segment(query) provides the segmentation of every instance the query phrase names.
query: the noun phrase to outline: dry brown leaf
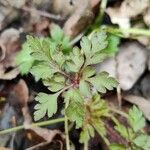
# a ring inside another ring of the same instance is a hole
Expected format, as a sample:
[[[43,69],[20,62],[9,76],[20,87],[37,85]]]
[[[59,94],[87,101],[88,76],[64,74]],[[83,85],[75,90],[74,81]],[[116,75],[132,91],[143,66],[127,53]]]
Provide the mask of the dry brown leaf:
[[[58,130],[50,130],[45,128],[35,127],[31,127],[30,130],[31,130],[36,133],[36,134],[42,138],[46,141],[51,142],[56,135],[59,134],[61,135],[62,133]]]
[[[1,33],[0,37],[0,41],[1,45],[0,43],[2,53],[1,57],[0,66],[0,79],[5,79],[9,80],[14,78],[19,74],[19,70],[15,68],[14,69],[12,68],[16,66],[16,65],[15,61],[17,52],[20,50],[21,44],[19,39],[20,35],[20,31],[16,30],[18,29],[16,29],[12,28],[8,29]],[[9,68],[9,72],[8,70]]]
[[[130,26],[130,19],[137,16],[138,15],[144,13],[150,4],[150,1],[148,0],[124,0],[121,4],[121,6],[117,7],[109,7],[106,11],[109,15],[111,19],[112,23],[117,24],[122,28],[129,28]]]
[[[131,95],[127,95],[123,96],[123,99],[129,102],[138,106],[143,113],[146,118],[150,121],[150,102],[144,98],[139,96]]]
[[[80,1],[78,0],[74,5],[75,9],[71,16],[68,19],[65,23],[64,26],[64,31],[66,34],[67,35],[73,38],[74,37],[91,22],[93,17],[92,9],[90,0],[84,0]]]
[[[12,98],[11,103],[11,105],[15,106],[20,105],[18,106],[22,107],[26,106],[29,98],[29,91],[27,86],[24,80],[22,79],[20,79],[18,83],[12,87],[9,88],[11,88],[10,91],[10,96],[8,97]]]

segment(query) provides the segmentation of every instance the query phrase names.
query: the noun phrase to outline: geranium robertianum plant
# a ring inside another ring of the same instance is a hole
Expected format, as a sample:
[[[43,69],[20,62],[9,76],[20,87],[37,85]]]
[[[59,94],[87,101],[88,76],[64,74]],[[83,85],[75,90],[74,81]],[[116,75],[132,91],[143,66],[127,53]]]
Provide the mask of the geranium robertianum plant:
[[[95,130],[100,135],[110,150],[150,150],[150,136],[145,134],[141,130],[145,125],[145,120],[140,110],[135,106],[125,115],[128,121],[129,127],[126,127],[120,123],[112,113],[110,108],[105,100],[102,99],[101,94],[118,86],[118,82],[106,72],[97,73],[93,65],[103,62],[107,58],[111,56],[117,50],[117,46],[119,42],[118,38],[112,35],[108,35],[103,31],[93,33],[90,37],[84,36],[80,42],[80,47],[75,46],[75,47],[70,46],[70,41],[68,37],[66,37],[60,27],[55,26],[51,33],[51,38],[35,38],[31,36],[27,36],[27,42],[23,46],[23,50],[18,54],[17,61],[22,74],[27,74],[29,71],[34,76],[36,80],[42,80],[44,85],[52,92],[51,94],[43,93],[38,94],[35,99],[38,103],[35,107],[34,117],[35,121],[39,120],[45,116],[52,117],[57,111],[57,100],[60,95],[63,99],[65,104],[64,110],[65,122],[65,130],[68,130],[68,121],[75,123],[76,127],[81,129],[80,138],[80,142],[85,143],[85,147],[87,147],[88,140],[95,135]],[[115,125],[115,129],[126,142],[122,144],[111,144],[107,137],[107,131],[104,120],[106,119],[112,119]],[[69,139],[67,136],[67,149],[69,149]]]

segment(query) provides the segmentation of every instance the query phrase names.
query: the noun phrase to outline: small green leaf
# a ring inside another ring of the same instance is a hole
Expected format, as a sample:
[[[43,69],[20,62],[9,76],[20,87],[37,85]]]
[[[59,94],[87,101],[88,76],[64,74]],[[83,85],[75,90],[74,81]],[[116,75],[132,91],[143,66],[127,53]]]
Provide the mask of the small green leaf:
[[[79,84],[79,89],[82,95],[86,98],[91,98],[91,93],[90,86],[86,81],[82,80],[81,80]]]
[[[94,117],[99,117],[97,118],[104,117],[108,117],[109,115],[109,111],[108,106],[105,100],[101,99],[100,95],[99,94],[95,94],[92,98],[92,103],[90,105],[93,118]]]
[[[44,79],[51,78],[55,72],[56,72],[58,71],[50,67],[48,63],[40,62],[37,63],[37,64],[33,66],[30,72],[31,72],[31,75],[32,73],[35,77],[36,81],[38,81],[40,79]]]
[[[82,79],[86,79],[90,77],[91,77],[96,74],[96,72],[95,68],[91,66],[88,66],[84,68],[83,71],[82,75]]]
[[[64,34],[62,29],[57,25],[54,25],[51,30],[51,38],[55,41],[61,41],[63,37]]]
[[[133,140],[135,141],[133,141],[135,145],[139,147],[144,150],[150,150],[150,135],[144,134],[142,134],[140,135]]]
[[[82,49],[85,54],[86,58],[87,56],[88,58],[91,53],[91,45],[92,47],[91,41],[87,38],[89,37],[84,36],[86,37],[83,37],[80,43]]]
[[[61,68],[65,61],[65,58],[62,52],[58,52],[54,54],[53,53],[53,58],[54,60],[59,66]]]
[[[83,121],[85,113],[83,103],[77,101],[71,100],[68,107],[66,108],[65,113],[70,121],[77,123],[76,124],[76,128],[78,128],[82,127],[83,123]]]
[[[88,81],[92,83],[95,88],[100,92],[102,93],[106,93],[106,89],[111,90],[115,87],[117,87],[118,83],[114,78],[108,76],[110,75],[106,72],[101,72],[101,73],[97,75],[94,77],[87,79]]]
[[[84,62],[84,58],[79,49],[80,48],[75,47],[71,53],[70,54],[70,60],[66,63],[70,71],[74,72],[78,72],[82,66]]]
[[[22,50],[17,54],[16,61],[17,65],[19,65],[19,69],[20,69],[22,75],[29,73],[30,70],[34,62],[34,58],[30,55],[31,52],[29,46],[27,42],[26,41],[23,45]]]
[[[107,39],[108,43],[107,47],[102,51],[104,52],[108,55],[110,56],[114,56],[118,51],[118,45],[120,42],[120,38],[119,37],[112,34],[108,34]]]
[[[103,121],[97,118],[93,119],[92,120],[93,124],[92,124],[97,132],[101,135],[104,136],[106,136],[106,129]]]
[[[138,131],[141,129],[145,126],[145,119],[143,115],[142,111],[141,111],[135,106],[133,106],[133,108],[129,110],[128,121],[130,125],[136,133]]]
[[[47,61],[51,60],[50,49],[50,41],[48,39],[38,38],[34,38],[31,36],[27,36],[27,42],[29,45],[31,53],[30,53],[35,60],[42,61]]]
[[[84,143],[89,141],[90,140],[90,136],[88,130],[85,128],[84,127],[80,134],[80,141],[79,139],[80,143]]]
[[[106,47],[108,44],[106,32],[102,31],[101,32],[97,32],[93,34],[91,38],[92,46],[92,52],[96,53],[99,52],[105,48],[106,48]]]
[[[52,78],[49,78],[45,80],[43,80],[44,85],[47,86],[50,91],[55,92],[56,92],[62,89],[65,85],[65,80],[64,76],[63,76],[59,74],[55,74]]]
[[[109,150],[127,150],[125,146],[121,144],[112,144],[109,146]]]
[[[128,133],[128,129],[123,125],[122,124],[118,124],[114,127],[115,129],[115,130],[119,132],[120,135],[126,139],[130,138],[129,137]]]
[[[105,51],[103,51],[107,46],[108,43],[106,39],[107,37],[106,33],[102,31],[103,32],[97,32],[93,33],[90,40],[86,37],[83,37],[80,44],[82,50],[85,55],[86,59],[86,65],[96,64],[102,62],[106,57],[107,59],[108,55]]]
[[[102,53],[96,53],[94,56],[93,54],[93,58],[92,56],[89,62],[88,65],[91,64],[97,64],[104,61],[104,60],[109,56],[105,53],[100,52]]]
[[[56,113],[57,109],[57,99],[60,93],[52,94],[39,93],[36,97],[35,100],[39,102],[37,105],[35,105],[36,112],[35,110],[34,115],[34,120],[36,121],[44,117],[46,114],[47,112],[48,117],[50,117],[54,114]]]

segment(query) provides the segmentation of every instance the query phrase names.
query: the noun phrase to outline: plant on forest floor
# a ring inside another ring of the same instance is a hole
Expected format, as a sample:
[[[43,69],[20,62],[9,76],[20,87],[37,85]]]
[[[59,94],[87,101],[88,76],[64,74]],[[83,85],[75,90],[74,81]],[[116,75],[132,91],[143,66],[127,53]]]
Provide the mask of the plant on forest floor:
[[[44,85],[53,93],[49,94],[45,93],[40,93],[36,96],[35,100],[39,103],[35,105],[34,119],[36,121],[42,118],[46,115],[51,118],[57,111],[57,100],[59,96],[63,96],[65,105],[64,111],[65,121],[65,129],[68,130],[68,121],[76,123],[76,128],[81,128],[80,141],[82,143],[87,143],[92,136],[93,138],[96,130],[104,140],[111,150],[123,150],[127,148],[123,145],[115,144],[111,144],[107,138],[107,132],[104,121],[106,119],[114,118],[113,120],[116,125],[115,128],[118,133],[124,138],[128,141],[129,147],[131,144],[131,150],[135,150],[135,146],[143,148],[144,150],[148,150],[146,148],[150,146],[150,140],[145,149],[141,146],[150,136],[143,134],[139,134],[139,130],[145,125],[145,121],[143,117],[141,112],[135,107],[129,111],[129,115],[128,119],[130,127],[132,128],[128,128],[119,123],[119,121],[112,116],[111,110],[108,105],[106,101],[101,98],[101,93],[106,93],[107,90],[113,90],[113,88],[117,87],[118,83],[114,78],[110,77],[108,73],[106,72],[97,73],[93,65],[100,63],[117,51],[118,39],[112,35],[107,35],[104,31],[98,32],[93,33],[89,38],[85,36],[81,39],[80,46],[82,47],[71,47],[70,44],[69,38],[65,36],[62,30],[56,25],[51,32],[51,38],[35,38],[31,36],[27,36],[27,42],[23,46],[23,50],[19,54],[17,58],[17,62],[22,74],[26,74],[30,71],[36,80],[42,80]],[[67,149],[69,149],[69,142],[67,139]],[[133,144],[130,143],[131,139]],[[143,143],[140,143],[141,139]],[[138,121],[139,127],[137,124]]]

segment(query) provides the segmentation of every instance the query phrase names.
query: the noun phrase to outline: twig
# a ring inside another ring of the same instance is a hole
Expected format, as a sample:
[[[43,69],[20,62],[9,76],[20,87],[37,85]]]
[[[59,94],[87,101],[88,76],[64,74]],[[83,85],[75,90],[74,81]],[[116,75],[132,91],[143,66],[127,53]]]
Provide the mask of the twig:
[[[26,149],[27,150],[33,150],[38,149],[44,146],[45,146],[51,142],[49,141],[45,141],[47,142],[43,142],[31,147]]]
[[[127,118],[128,116],[125,112],[118,110],[114,108],[109,108],[109,110],[124,117]]]
[[[51,120],[47,121],[44,121],[36,123],[32,123],[31,126],[32,127],[39,127],[53,124],[61,122],[64,122],[65,120],[65,118],[60,118]],[[16,126],[18,127],[11,128],[1,131],[0,130],[0,135],[7,134],[13,132],[18,131],[22,129],[25,129],[24,125],[20,125],[22,126]]]
[[[107,4],[107,1],[109,0],[102,0],[101,3],[100,10],[99,23],[100,24],[101,24],[103,20],[104,14]]]
[[[112,27],[108,26],[104,26],[107,28],[103,28],[107,30],[105,31],[115,34],[124,34],[125,33],[137,35],[150,36],[150,30],[146,29],[132,28],[127,29]]]
[[[61,17],[63,16],[57,15],[55,15],[44,11],[38,10],[34,8],[26,7],[28,6],[23,6],[21,9],[27,12],[31,13],[35,13],[41,16],[46,17],[52,19],[62,21],[60,20],[64,20],[65,19]]]
[[[69,137],[69,132],[68,123],[68,119],[65,113],[65,129],[66,143],[66,150],[70,150],[70,146]],[[66,102],[65,105],[65,110],[67,108],[68,104],[68,102]]]
[[[85,141],[84,144],[84,150],[88,150],[88,141]]]

